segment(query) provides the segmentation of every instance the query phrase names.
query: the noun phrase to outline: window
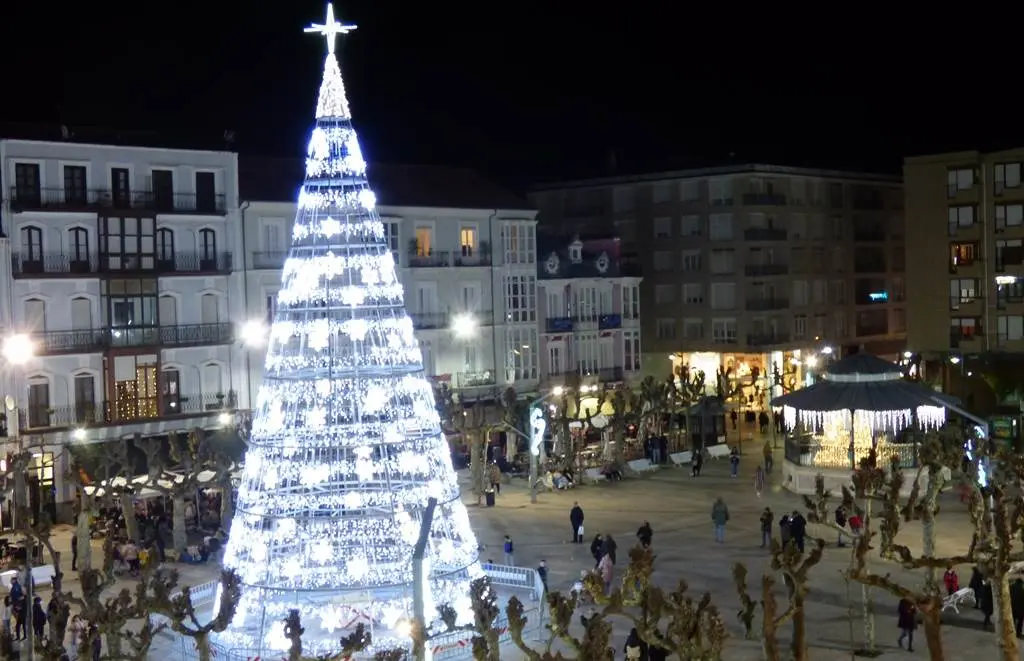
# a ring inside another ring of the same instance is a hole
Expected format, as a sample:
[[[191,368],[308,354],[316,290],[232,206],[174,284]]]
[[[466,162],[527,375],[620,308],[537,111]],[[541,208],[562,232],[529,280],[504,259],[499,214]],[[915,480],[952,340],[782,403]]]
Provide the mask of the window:
[[[1024,316],[1016,315],[1001,315],[997,317],[997,333],[999,342],[1018,340],[1024,339]]]
[[[700,250],[684,250],[681,256],[682,266],[682,270],[688,272],[696,272],[700,271],[702,267]]]
[[[534,380],[538,378],[538,357],[537,353],[538,337],[536,328],[521,327],[519,328],[507,328],[506,333],[506,344],[508,351],[506,375],[509,382],[515,382],[523,380]]]
[[[709,181],[709,198],[711,206],[729,206],[733,204],[733,183],[731,179],[715,179]]]
[[[949,169],[947,177],[947,191],[949,197],[954,197],[960,192],[969,190],[974,187],[975,171],[973,168],[959,168],[957,169]]]
[[[681,220],[681,235],[685,237],[692,236],[699,236],[701,233],[700,220],[700,216],[696,215],[684,215]]]
[[[950,331],[951,339],[956,340],[968,340],[973,339],[980,334],[980,324],[978,319],[967,317],[955,317],[950,319]]]
[[[1021,184],[1021,163],[1006,163],[1004,164],[996,164],[994,167],[994,191],[997,195],[1002,193],[1005,188],[1018,188]]]
[[[42,377],[33,377],[29,379],[28,388],[28,426],[32,428],[45,428],[50,426],[50,402],[49,381]]]
[[[42,230],[38,227],[28,226],[20,229],[21,245],[21,253],[20,257],[22,270],[28,273],[40,273],[44,271],[43,255]]]
[[[902,277],[894,277],[891,281],[891,292],[892,300],[896,302],[901,302],[905,300],[905,285]]]
[[[536,260],[536,242],[535,225],[531,223],[508,223],[500,229],[506,264],[533,264]]]
[[[625,330],[623,333],[623,350],[624,364],[623,366],[626,371],[639,371],[641,367],[640,338],[640,331],[636,330]]]
[[[216,177],[215,173],[210,171],[196,171],[194,175],[195,201],[195,209],[201,212],[212,213],[217,210]]]
[[[959,310],[961,305],[968,304],[974,302],[979,297],[979,284],[977,280],[972,278],[958,278],[950,281],[950,309],[955,310]]]
[[[200,263],[200,270],[205,271],[214,271],[218,269],[217,248],[217,240],[215,231],[211,229],[201,229],[199,233]]]
[[[793,316],[793,340],[802,340],[806,338],[807,334],[807,322],[808,320],[806,315],[801,314]]]
[[[175,266],[175,249],[174,234],[172,230],[167,228],[161,228],[156,231],[156,257],[159,269],[167,271],[173,271]]]
[[[597,288],[593,286],[582,285],[574,289],[574,305],[573,316],[579,321],[596,322],[599,316]]]
[[[674,339],[676,335],[676,329],[677,323],[675,319],[667,318],[658,318],[656,321],[656,337],[660,339]]]
[[[507,320],[513,323],[536,322],[536,281],[534,276],[522,275],[505,277]]]
[[[836,337],[842,339],[848,337],[847,319],[845,311],[839,311],[833,313],[834,324]]]
[[[476,253],[477,247],[477,229],[474,227],[462,227],[460,231],[460,248],[462,257],[472,257]]]
[[[731,240],[734,238],[733,225],[733,218],[731,213],[712,214],[709,218],[709,238],[714,241],[720,241]]]
[[[735,251],[731,249],[715,249],[711,250],[710,265],[711,274],[730,274],[735,272]]]
[[[710,305],[713,310],[729,310],[735,308],[736,291],[736,287],[735,283],[712,283],[710,290]]]
[[[950,267],[952,272],[956,272],[957,267],[973,265],[978,258],[978,245],[975,241],[970,243],[951,243],[951,256]],[[997,252],[999,246],[997,241]]]
[[[826,336],[826,315],[822,313],[816,313],[813,317],[813,336],[819,338]]]
[[[35,298],[29,298],[24,301],[24,319],[25,329],[34,332],[42,332],[46,330],[46,305],[43,300]]]
[[[702,285],[698,283],[688,283],[683,285],[682,289],[683,301],[684,304],[694,305],[703,303]]]
[[[581,374],[592,374],[597,373],[601,366],[600,355],[600,349],[597,335],[593,333],[575,333],[573,336],[573,344],[575,357],[577,362],[576,369]]]
[[[826,233],[826,217],[822,214],[812,214],[810,218],[809,224],[810,238],[816,240],[824,240]]]
[[[73,383],[76,422],[81,423],[97,422],[95,407],[96,407],[95,384],[95,380],[93,376],[89,374],[75,375]]]
[[[173,211],[175,207],[174,174],[172,170],[159,169],[155,169],[151,171],[149,183],[153,201],[157,209],[161,211]]]
[[[396,265],[398,265],[400,256],[399,235],[399,223],[392,221],[383,222],[385,239],[390,249]]]
[[[155,219],[151,217],[121,217],[99,215],[99,236],[98,243],[102,265],[109,271],[146,271],[155,269]]]
[[[414,254],[418,257],[427,257],[432,255],[432,228],[427,226],[416,226],[414,236]]]
[[[80,227],[68,229],[68,257],[70,264],[70,271],[77,273],[88,272],[90,263],[88,230]]]
[[[1013,204],[1009,205],[995,205],[995,215],[996,229],[999,230],[1008,227],[1018,227],[1024,224],[1024,205],[1018,204]]]
[[[808,282],[804,280],[794,280],[792,283],[792,301],[794,306],[799,307],[807,306],[809,298],[808,293],[809,291]]]
[[[685,180],[680,183],[680,200],[683,202],[691,202],[699,200],[699,191],[698,180]]]
[[[654,185],[652,188],[652,204],[658,204],[671,202],[673,198],[672,191],[674,185],[670,182],[663,182]]]
[[[844,238],[846,225],[845,219],[841,216],[831,216],[831,237],[836,240],[841,240]]]
[[[821,279],[815,279],[812,284],[811,296],[812,304],[817,306],[824,305],[826,301],[826,296],[827,284],[825,280]]]
[[[1024,302],[1024,282],[1017,281],[1012,283],[997,285],[997,308],[1003,308],[1009,303],[1019,303]]]
[[[765,213],[754,212],[748,214],[748,222],[747,224],[748,228],[761,229],[767,227]]]
[[[683,323],[684,338],[688,340],[702,340],[704,336],[703,330],[704,324],[703,320],[697,319],[685,319]]]
[[[906,311],[901,308],[892,309],[892,314],[891,331],[894,333],[905,333],[907,328],[906,325]]]
[[[64,201],[69,204],[85,204],[88,200],[87,186],[86,177],[87,171],[85,166],[78,166],[66,165],[63,167],[64,183]]]
[[[672,252],[668,251],[655,251],[653,258],[653,267],[655,272],[667,272],[673,270]]]
[[[803,206],[806,202],[806,181],[802,179],[791,179],[790,181],[789,200],[790,204],[796,206]]]
[[[800,239],[807,237],[807,218],[806,214],[799,213],[797,214],[793,214],[790,219],[789,231],[793,238]]]
[[[673,302],[675,287],[670,284],[660,284],[655,286],[655,304],[668,304]]]
[[[1024,263],[1024,251],[1021,239],[1012,239],[1008,240],[996,240],[996,271],[1002,271],[1008,265],[1019,265]],[[977,244],[970,244],[974,246],[974,255],[977,251]],[[954,260],[954,267],[957,263]]]
[[[832,304],[839,305],[846,305],[846,282],[843,280],[833,280],[831,283],[831,296]]]
[[[672,219],[669,217],[661,217],[653,219],[654,238],[666,238],[670,237],[672,233],[671,228]]]
[[[272,325],[277,309],[277,294],[265,294],[265,319],[268,326]]]
[[[902,245],[897,245],[892,248],[892,253],[890,261],[892,270],[894,272],[900,273],[905,271],[905,247]]]
[[[624,319],[639,319],[639,285],[622,285],[622,315]]]
[[[948,211],[948,223],[950,235],[955,234],[957,230],[973,226],[975,222],[975,206],[951,206]]]
[[[737,328],[735,319],[730,318],[726,319],[712,319],[712,342],[716,344],[736,344],[737,340]]]

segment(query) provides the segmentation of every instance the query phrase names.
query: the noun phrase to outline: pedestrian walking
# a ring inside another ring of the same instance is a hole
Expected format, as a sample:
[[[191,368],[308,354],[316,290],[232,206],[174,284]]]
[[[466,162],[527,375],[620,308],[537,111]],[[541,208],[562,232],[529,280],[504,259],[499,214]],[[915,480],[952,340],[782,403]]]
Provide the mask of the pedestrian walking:
[[[834,517],[835,523],[838,528],[837,547],[844,547],[844,531],[847,524],[847,510],[844,505],[839,504],[834,513]]]
[[[699,477],[704,460],[703,453],[703,449],[694,450],[693,458],[691,462],[691,477]]]
[[[612,564],[616,564],[616,558],[617,544],[612,536],[609,534],[604,537],[602,549],[602,557],[606,556],[610,557]]]
[[[720,544],[724,543],[725,527],[729,519],[729,513],[728,508],[721,497],[718,497],[713,505],[711,512],[711,517],[714,527],[714,533],[715,541]]]
[[[969,582],[969,586],[973,593],[975,608],[980,610],[981,606],[981,601],[983,584],[984,580],[979,567],[975,566],[972,570],[972,574]]]
[[[610,593],[614,572],[614,564],[611,559],[611,555],[605,555],[598,564],[598,571],[602,579],[604,587],[604,591],[606,595]]]
[[[604,544],[604,540],[602,535],[598,532],[595,536],[590,545],[590,551],[595,563],[595,568],[600,561],[603,554]]]
[[[653,530],[647,520],[645,520],[638,530],[636,535],[642,547],[646,549],[650,547],[651,545],[653,534]]]
[[[905,639],[908,643],[906,649],[909,652],[913,652],[913,639],[917,624],[916,618],[917,612],[916,604],[905,598],[900,600],[898,607],[898,626],[900,630],[900,635],[898,639],[898,644],[901,649]]]
[[[737,430],[738,414],[735,409],[730,412],[730,418],[732,425],[732,430]]]
[[[991,619],[994,611],[993,589],[990,580],[986,578],[982,582],[980,604],[980,608],[984,617],[983,628],[987,630],[993,627]]]
[[[759,499],[765,487],[766,476],[764,470],[759,464],[755,470],[754,485],[755,493]]]
[[[758,421],[759,425],[760,433],[764,434],[768,432],[769,421],[769,417],[767,413],[762,410],[758,415]]]
[[[737,448],[733,447],[730,451],[730,468],[731,476],[734,480],[737,476],[739,467],[740,460],[740,456]]]
[[[772,511],[769,507],[765,507],[761,515],[760,520],[762,537],[761,548],[764,548],[770,545],[771,539],[771,532],[774,516]]]
[[[584,537],[584,514],[583,509],[579,506],[578,502],[574,502],[573,506],[570,512],[570,520],[574,544],[582,544]]]
[[[538,576],[540,577],[543,588],[545,595],[548,591],[548,569],[546,565],[546,561],[541,560],[537,569]]]
[[[779,521],[780,535],[780,542],[784,550],[792,540],[791,527],[791,520],[789,514],[784,514]]]
[[[944,573],[943,580],[948,595],[952,595],[959,590],[959,579],[957,573],[952,565],[950,564]]]
[[[801,553],[805,551],[806,528],[806,519],[798,511],[794,511],[790,518],[790,531],[792,538],[798,549]]]
[[[71,540],[71,545],[72,571],[77,571],[78,549],[78,539],[77,534],[73,534]]]
[[[506,566],[515,566],[514,557],[514,546],[513,541],[510,535],[504,535],[504,561]]]
[[[771,473],[774,461],[773,454],[773,450],[771,442],[766,440],[763,446],[762,450],[764,462],[764,466],[766,473]]]
[[[33,631],[37,640],[42,641],[47,620],[47,616],[42,604],[42,597],[36,596],[33,601],[32,610],[32,619]]]

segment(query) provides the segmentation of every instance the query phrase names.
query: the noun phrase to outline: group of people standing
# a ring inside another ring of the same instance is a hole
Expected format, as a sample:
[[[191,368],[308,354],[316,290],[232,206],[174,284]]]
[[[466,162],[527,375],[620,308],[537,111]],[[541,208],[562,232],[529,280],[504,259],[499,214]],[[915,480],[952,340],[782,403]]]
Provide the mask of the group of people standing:
[[[44,610],[41,596],[33,596],[31,606],[22,580],[16,576],[11,579],[10,588],[3,601],[3,629],[0,633],[0,651],[4,658],[13,659],[20,657],[22,645],[33,645],[32,635],[40,643],[58,636],[58,630],[62,627],[61,618],[67,623],[65,634],[69,639],[65,647],[66,652],[61,656],[61,661],[74,661],[79,658],[80,647],[87,638],[91,639],[91,660],[98,661],[101,655],[102,643],[96,626],[87,626],[85,621],[75,614],[68,623],[66,605],[63,609],[53,596]],[[27,631],[28,608],[31,608],[31,632]],[[24,578],[26,584],[33,579],[27,572]]]

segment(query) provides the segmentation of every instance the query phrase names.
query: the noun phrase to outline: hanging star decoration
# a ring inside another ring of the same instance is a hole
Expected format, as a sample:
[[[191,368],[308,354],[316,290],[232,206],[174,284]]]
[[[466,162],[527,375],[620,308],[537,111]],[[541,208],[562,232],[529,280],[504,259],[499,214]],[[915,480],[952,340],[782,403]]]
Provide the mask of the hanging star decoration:
[[[309,33],[318,33],[325,37],[329,54],[335,54],[336,37],[340,34],[346,34],[356,29],[357,25],[346,25],[338,22],[335,17],[332,3],[327,3],[327,10],[326,19],[324,24],[312,24],[303,31]]]

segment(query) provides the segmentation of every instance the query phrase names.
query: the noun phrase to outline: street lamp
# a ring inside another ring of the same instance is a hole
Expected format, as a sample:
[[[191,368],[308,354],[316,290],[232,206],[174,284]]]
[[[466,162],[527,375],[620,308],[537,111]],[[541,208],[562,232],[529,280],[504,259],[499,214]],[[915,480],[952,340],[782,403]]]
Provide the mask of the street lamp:
[[[7,362],[13,365],[23,365],[34,357],[35,351],[35,343],[29,335],[25,334],[13,334],[4,339],[2,348],[2,352]]]
[[[465,313],[454,316],[452,321],[451,328],[457,338],[464,339],[475,336],[477,329],[477,322],[475,318],[472,314]]]

